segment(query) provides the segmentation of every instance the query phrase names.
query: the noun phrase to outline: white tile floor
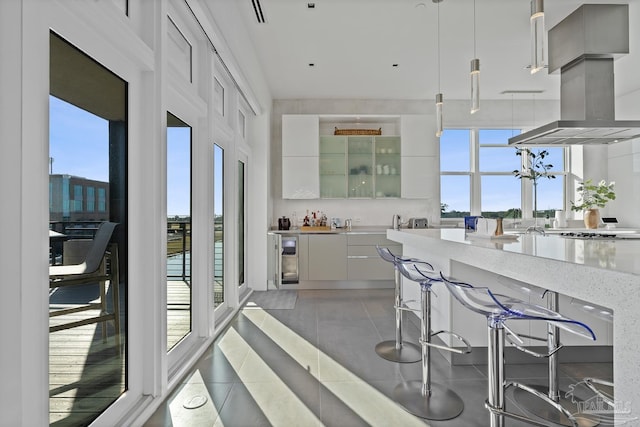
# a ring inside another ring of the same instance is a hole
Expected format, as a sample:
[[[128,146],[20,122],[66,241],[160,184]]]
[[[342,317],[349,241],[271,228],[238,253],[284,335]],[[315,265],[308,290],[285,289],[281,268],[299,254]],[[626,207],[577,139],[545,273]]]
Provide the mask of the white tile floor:
[[[400,382],[421,379],[421,363],[401,364],[385,361],[373,351],[377,342],[394,338],[393,290],[319,290],[315,291],[299,291],[295,308],[286,310],[266,310],[259,307],[244,307],[167,400],[147,422],[146,426],[340,426],[410,426],[414,425],[449,426],[489,426],[489,415],[484,406],[487,386],[485,366],[451,366],[437,352],[433,352],[432,381],[446,385],[459,394],[465,404],[464,412],[454,420],[436,422],[423,420],[408,413],[393,400],[393,390]],[[572,384],[588,374],[612,379],[612,364],[598,363],[594,364],[561,364],[561,384]],[[511,365],[507,370],[508,377],[544,384],[546,376],[546,365]],[[405,338],[416,343],[420,332],[411,322],[405,322]],[[507,419],[506,426],[528,425]],[[184,407],[202,403],[205,397],[207,402],[193,410]],[[517,410],[508,394],[509,409]]]

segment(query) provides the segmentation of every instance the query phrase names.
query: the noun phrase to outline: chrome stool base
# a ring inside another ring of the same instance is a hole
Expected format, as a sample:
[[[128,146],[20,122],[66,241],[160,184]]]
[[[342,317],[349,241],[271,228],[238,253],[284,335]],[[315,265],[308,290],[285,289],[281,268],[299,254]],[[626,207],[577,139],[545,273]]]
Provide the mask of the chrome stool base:
[[[404,408],[408,412],[419,417],[431,420],[447,420],[452,419],[461,414],[464,408],[463,402],[457,394],[448,388],[436,383],[431,383],[431,395],[422,396],[423,385],[421,381],[410,381],[399,384],[394,390],[394,400]]]
[[[390,340],[378,343],[375,348],[376,353],[381,357],[387,360],[400,363],[414,363],[421,360],[421,348],[415,344],[407,342],[402,343],[399,349],[396,348],[396,340]]]
[[[521,389],[516,388],[513,392],[513,397],[518,407],[523,410],[537,417],[554,423],[558,425],[571,427],[573,424],[565,415],[535,396]],[[575,417],[579,427],[594,427],[600,424],[599,420],[595,417],[587,414],[581,414],[575,398],[565,398],[565,392],[561,390],[560,395],[559,404]],[[546,395],[548,391],[547,386],[535,385],[528,385],[532,388],[541,393]]]

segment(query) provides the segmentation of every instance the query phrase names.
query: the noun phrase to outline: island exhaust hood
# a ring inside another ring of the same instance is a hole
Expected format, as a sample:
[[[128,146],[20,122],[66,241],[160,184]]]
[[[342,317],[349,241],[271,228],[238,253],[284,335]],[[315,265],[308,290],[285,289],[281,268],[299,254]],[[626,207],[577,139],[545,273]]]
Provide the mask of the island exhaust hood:
[[[555,145],[553,146],[615,143],[640,137],[640,120],[615,120],[614,59],[629,52],[629,31],[628,4],[583,4],[548,32],[549,57],[549,73],[560,69],[561,79],[561,92],[560,97],[561,119],[513,137],[509,139],[509,145]]]

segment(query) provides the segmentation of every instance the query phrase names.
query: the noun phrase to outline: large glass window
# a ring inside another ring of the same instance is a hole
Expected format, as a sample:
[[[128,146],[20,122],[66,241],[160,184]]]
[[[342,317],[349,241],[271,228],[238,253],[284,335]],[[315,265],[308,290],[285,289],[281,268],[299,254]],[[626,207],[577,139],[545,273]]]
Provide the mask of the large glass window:
[[[245,204],[246,190],[245,185],[246,181],[245,162],[241,161],[238,161],[238,286],[242,287],[245,283],[245,261],[246,257],[245,250],[246,245],[245,236]]]
[[[50,34],[49,158],[50,253],[49,308],[49,372],[50,424],[55,425],[88,425],[96,418],[127,389],[127,362],[126,337],[127,309],[126,300],[127,278],[127,166],[127,83],[55,34]],[[93,188],[98,190],[98,211],[92,210]],[[85,193],[88,206],[84,210],[83,201]]]
[[[552,216],[554,210],[564,210],[565,149],[561,147],[543,148],[527,148],[535,152],[546,150],[545,164],[553,165],[551,172],[554,179],[540,178],[535,187],[533,181],[525,178],[521,180],[514,175],[514,170],[525,171],[527,166],[523,159],[528,156],[518,156],[516,148],[508,145],[508,139],[520,133],[517,129],[446,129],[440,140],[441,188],[441,218],[460,218],[467,215],[481,215],[487,217],[519,218],[525,208],[532,216],[537,195],[537,217]]]
[[[167,113],[167,276],[167,350],[171,349],[192,330],[191,255],[191,127],[171,113]]]
[[[214,308],[224,302],[224,150],[219,146],[214,143],[214,242],[214,282],[213,286],[214,292]]]

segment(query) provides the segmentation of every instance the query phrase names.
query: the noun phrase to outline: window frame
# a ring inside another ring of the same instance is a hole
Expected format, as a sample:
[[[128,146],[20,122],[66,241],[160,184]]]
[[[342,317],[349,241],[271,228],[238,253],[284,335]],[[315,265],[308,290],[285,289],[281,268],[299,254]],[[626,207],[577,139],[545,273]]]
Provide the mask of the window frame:
[[[446,171],[440,170],[440,176],[468,176],[470,185],[470,215],[479,217],[482,213],[481,199],[482,195],[482,187],[481,182],[483,176],[513,176],[512,171],[480,171],[480,148],[511,148],[515,150],[515,146],[488,143],[480,144],[480,131],[487,130],[511,130],[521,132],[522,130],[518,128],[490,126],[486,127],[479,127],[451,127],[444,130],[469,130],[469,171]],[[564,146],[560,147],[528,146],[519,148],[531,150],[550,148],[563,148],[563,164],[561,169],[555,169],[551,172],[558,178],[563,179],[562,210],[566,210],[568,205],[567,194],[568,177],[570,173],[570,150]],[[528,179],[521,179],[521,186],[520,207],[523,219],[533,219],[533,182]],[[449,218],[440,216],[441,223],[457,223],[463,218],[453,217]],[[525,171],[525,156],[521,156],[520,163],[521,170]],[[442,203],[442,190],[440,186],[440,203]],[[442,152],[442,146],[439,151]]]

